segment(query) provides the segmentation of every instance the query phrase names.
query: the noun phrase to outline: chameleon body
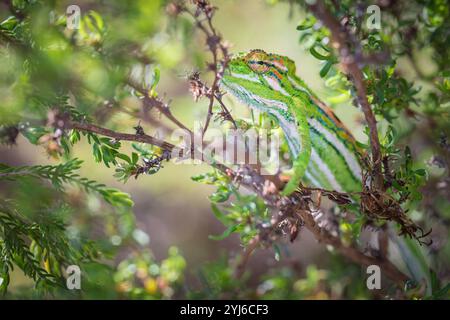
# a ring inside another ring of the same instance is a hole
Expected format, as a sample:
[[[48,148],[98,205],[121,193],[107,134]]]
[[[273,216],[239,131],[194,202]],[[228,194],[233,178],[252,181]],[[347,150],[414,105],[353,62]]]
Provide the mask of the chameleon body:
[[[283,195],[289,195],[296,189],[301,181],[311,186],[343,192],[361,191],[361,169],[359,159],[360,152],[352,135],[335,115],[332,110],[323,104],[317,97],[296,74],[296,68],[294,62],[287,57],[274,54],[268,54],[261,50],[253,50],[248,53],[236,56],[230,61],[228,71],[224,74],[221,84],[227,91],[252,108],[267,113],[277,121],[284,133],[293,161],[293,175],[283,191]]]
[[[335,115],[332,110],[321,101],[296,74],[296,67],[293,61],[287,57],[275,54],[269,54],[261,50],[253,50],[247,53],[235,56],[230,62],[221,82],[221,86],[228,92],[250,107],[268,114],[273,117],[283,130],[293,161],[293,175],[282,191],[283,195],[288,195],[295,191],[301,182],[310,186],[343,192],[359,192],[362,188],[361,168],[360,161],[363,155],[352,135]],[[415,240],[404,239],[393,234],[391,244],[396,246],[404,263],[414,280],[427,282],[427,292],[430,293],[430,273],[425,259]]]

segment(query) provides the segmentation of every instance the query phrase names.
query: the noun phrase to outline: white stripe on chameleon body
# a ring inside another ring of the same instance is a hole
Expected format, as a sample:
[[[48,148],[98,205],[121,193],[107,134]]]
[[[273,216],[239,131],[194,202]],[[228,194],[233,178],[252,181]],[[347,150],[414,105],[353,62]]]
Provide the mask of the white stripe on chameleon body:
[[[306,173],[310,174],[317,182],[317,184],[313,186],[320,188],[328,189],[327,185],[325,185],[320,173],[319,172],[318,173],[315,165],[316,164],[312,161],[311,160],[307,168]]]
[[[314,148],[312,148],[311,153],[311,161],[312,161],[316,164],[319,169],[326,177],[329,182],[329,183],[333,189],[339,192],[343,192],[343,189],[337,181],[335,177],[325,162],[321,159],[317,153]]]
[[[323,188],[316,178],[313,176],[311,172],[307,170],[305,173],[305,177],[310,181],[313,186],[319,188]]]
[[[238,78],[246,80],[252,82],[256,83],[260,83],[260,80],[258,78],[247,74],[231,73],[231,76],[235,78]]]
[[[288,76],[288,79],[291,84],[295,89],[303,92],[309,94],[307,95],[311,95],[311,93],[305,88],[301,86],[290,76]]]
[[[226,83],[226,81],[222,81],[222,84],[229,88],[232,92],[236,92],[235,93],[236,98],[246,105],[250,106],[251,108],[256,109],[263,112],[269,112],[270,110],[267,106],[263,105],[260,105],[261,102],[259,100],[260,97],[256,96],[241,86],[235,83]],[[258,99],[258,105],[256,104],[255,99]],[[246,100],[241,96],[247,96],[245,97],[249,100]]]
[[[285,137],[288,143],[290,151],[296,156],[301,152],[299,135],[297,126],[294,121],[290,121],[276,111],[280,109],[288,113],[288,108],[286,104],[280,101],[267,99],[261,97],[253,94],[246,89],[241,86],[237,84],[232,83],[230,84],[225,84],[232,90],[238,92],[248,97],[248,102],[238,95],[236,95],[243,103],[248,105],[252,108],[260,111],[269,113],[277,118],[280,126],[283,129]]]
[[[269,76],[264,76],[264,78],[268,83],[271,88],[276,91],[285,96],[290,97],[291,97],[281,86],[278,81]]]
[[[316,119],[310,118],[308,121],[309,125],[314,128],[332,145],[337,148],[344,158],[347,164],[356,179],[360,180],[362,179],[361,174],[361,168],[353,153],[349,151],[345,145],[333,134],[318,121]]]
[[[276,100],[272,100],[261,97],[252,93],[243,87],[239,85],[234,83],[226,84],[226,86],[238,93],[241,92],[249,98],[249,101],[241,101],[261,111],[268,112],[278,109],[280,109],[287,113],[289,109],[287,105],[280,101]]]
[[[276,100],[267,99],[250,93],[251,94],[253,99],[259,102],[260,104],[265,106],[267,111],[272,111],[272,113],[278,109],[282,109],[285,113],[289,113],[290,114],[288,106],[283,102]]]
[[[287,140],[289,147],[290,150],[294,157],[297,157],[299,153],[300,155],[301,150],[301,146],[299,134],[297,125],[293,122],[289,121],[282,116],[272,111],[271,114],[275,116],[278,120],[279,124],[283,130],[284,135],[286,140]]]

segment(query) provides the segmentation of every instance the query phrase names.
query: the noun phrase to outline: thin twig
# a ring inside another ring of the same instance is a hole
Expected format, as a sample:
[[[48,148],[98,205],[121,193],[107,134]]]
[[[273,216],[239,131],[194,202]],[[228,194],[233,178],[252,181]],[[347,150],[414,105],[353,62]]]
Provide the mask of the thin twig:
[[[72,122],[67,123],[65,127],[67,129],[75,129],[87,132],[90,132],[113,138],[119,141],[121,140],[126,141],[132,141],[150,144],[159,147],[164,150],[171,152],[175,147],[174,145],[159,139],[146,134],[130,134],[117,132],[112,130],[101,127],[89,123],[85,123],[70,121]]]
[[[211,5],[207,0],[201,5],[197,5],[197,9],[195,13],[191,12],[188,8],[184,8],[184,11],[188,13],[194,20],[197,28],[203,32],[206,38],[206,43],[212,56],[212,62],[209,66],[210,71],[214,72],[214,79],[210,88],[206,88],[206,92],[205,94],[209,99],[207,114],[202,134],[205,134],[209,126],[213,113],[212,108],[213,110],[214,101],[217,100],[221,106],[224,116],[223,118],[232,122],[235,128],[237,128],[236,123],[222,101],[219,89],[219,83],[223,76],[224,72],[228,65],[229,59],[228,47],[223,42],[221,37],[216,30],[212,22],[216,8]],[[201,21],[202,16],[206,21],[206,25]],[[219,53],[223,57],[219,60]]]
[[[144,104],[146,104],[150,107],[154,107],[173,123],[180,128],[187,131],[192,137],[193,132],[188,128],[172,114],[167,104],[166,104],[161,100],[155,97],[149,96],[147,91],[132,81],[128,79],[127,84],[142,95],[143,95],[144,99]]]
[[[259,236],[255,236],[249,243],[247,247],[244,250],[240,258],[241,259],[235,269],[235,273],[234,275],[237,279],[241,278],[245,271],[246,267],[251,255],[255,251],[259,244]]]

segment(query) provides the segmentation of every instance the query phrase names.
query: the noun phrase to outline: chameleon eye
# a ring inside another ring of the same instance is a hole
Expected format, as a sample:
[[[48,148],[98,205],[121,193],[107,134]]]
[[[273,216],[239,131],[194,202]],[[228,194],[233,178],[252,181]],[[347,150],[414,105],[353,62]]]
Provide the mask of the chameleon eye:
[[[247,62],[249,66],[254,72],[259,73],[264,73],[268,71],[269,70],[269,66],[265,63],[262,61],[257,61],[251,60]]]
[[[252,70],[257,73],[264,73],[268,71],[269,69],[269,65],[264,61],[266,61],[268,56],[264,51],[260,50],[251,50],[244,59]]]

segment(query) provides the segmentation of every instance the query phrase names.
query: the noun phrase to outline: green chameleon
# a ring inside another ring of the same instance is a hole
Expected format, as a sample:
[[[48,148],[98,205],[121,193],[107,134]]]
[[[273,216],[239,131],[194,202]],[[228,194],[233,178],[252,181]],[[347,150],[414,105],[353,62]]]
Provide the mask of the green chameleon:
[[[359,161],[361,152],[358,148],[352,135],[334,114],[331,109],[324,105],[317,97],[295,73],[296,69],[293,61],[286,57],[273,54],[268,54],[261,50],[252,50],[248,54],[239,56],[231,60],[229,66],[229,71],[224,74],[222,84],[226,90],[251,107],[268,114],[275,119],[282,129],[293,160],[293,175],[283,191],[283,195],[288,195],[295,191],[302,179],[309,185],[321,188],[343,192],[361,191],[361,169]]]
[[[267,113],[277,122],[283,131],[293,162],[293,175],[281,193],[287,196],[294,192],[302,182],[310,186],[342,192],[357,192],[362,190],[362,183],[360,159],[364,156],[363,152],[359,149],[354,138],[329,107],[320,100],[296,74],[296,67],[294,62],[287,57],[275,54],[269,54],[261,50],[252,50],[247,53],[237,55],[231,60],[221,82],[221,87],[251,108]],[[427,263],[417,245],[413,240],[400,238],[394,235],[391,242],[396,245],[405,265],[416,281],[425,280],[428,284],[430,278]]]

